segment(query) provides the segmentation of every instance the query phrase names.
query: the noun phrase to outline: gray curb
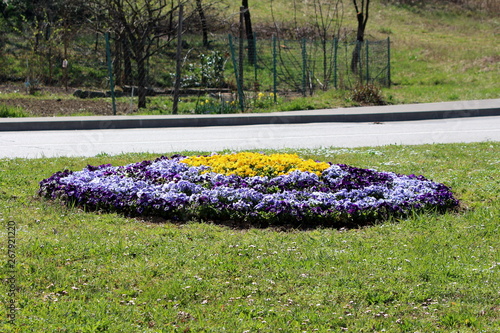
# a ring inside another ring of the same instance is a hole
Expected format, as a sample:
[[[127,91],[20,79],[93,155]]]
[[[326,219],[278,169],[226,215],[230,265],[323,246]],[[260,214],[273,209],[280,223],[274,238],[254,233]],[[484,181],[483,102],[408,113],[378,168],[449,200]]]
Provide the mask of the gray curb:
[[[482,100],[399,105],[363,107],[269,113],[247,114],[207,115],[130,116],[104,116],[70,117],[22,118],[0,118],[0,131],[30,131],[53,130],[86,130],[109,129],[144,128],[189,127],[254,125],[265,124],[290,124],[328,122],[374,122],[407,121],[488,116],[500,116],[500,99],[492,99],[488,100]]]

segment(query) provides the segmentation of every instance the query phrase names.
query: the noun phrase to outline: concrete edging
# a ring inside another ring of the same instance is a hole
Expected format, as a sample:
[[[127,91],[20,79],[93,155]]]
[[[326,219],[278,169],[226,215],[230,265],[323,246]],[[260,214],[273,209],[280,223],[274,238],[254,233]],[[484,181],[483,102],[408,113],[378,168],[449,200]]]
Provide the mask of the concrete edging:
[[[74,130],[123,129],[132,128],[157,128],[182,127],[227,126],[256,125],[269,124],[291,124],[325,122],[376,122],[407,121],[488,116],[500,116],[500,99],[486,100],[400,105],[347,108],[301,111],[249,114],[203,115],[131,116],[104,116],[70,117],[24,118],[0,118],[0,131],[29,131]]]

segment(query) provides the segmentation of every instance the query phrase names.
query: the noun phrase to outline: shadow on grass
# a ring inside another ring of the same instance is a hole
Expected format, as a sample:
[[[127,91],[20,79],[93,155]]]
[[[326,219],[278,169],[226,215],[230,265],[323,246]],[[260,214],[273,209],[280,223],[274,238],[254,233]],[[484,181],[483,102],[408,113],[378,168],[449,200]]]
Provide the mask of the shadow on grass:
[[[458,206],[448,209],[440,209],[436,208],[432,209],[415,209],[409,212],[402,214],[387,215],[383,218],[371,219],[361,218],[339,221],[319,221],[314,222],[308,221],[282,221],[279,223],[272,223],[268,221],[241,221],[228,219],[220,220],[209,219],[205,220],[199,220],[195,219],[187,220],[179,220],[171,219],[159,216],[139,216],[131,217],[139,222],[153,224],[170,224],[182,226],[188,223],[204,223],[224,227],[235,230],[266,229],[277,232],[306,231],[318,229],[335,229],[340,231],[358,229],[369,227],[385,223],[392,223],[417,215],[426,214],[443,214],[447,212],[455,214],[461,214],[470,209],[459,204]]]

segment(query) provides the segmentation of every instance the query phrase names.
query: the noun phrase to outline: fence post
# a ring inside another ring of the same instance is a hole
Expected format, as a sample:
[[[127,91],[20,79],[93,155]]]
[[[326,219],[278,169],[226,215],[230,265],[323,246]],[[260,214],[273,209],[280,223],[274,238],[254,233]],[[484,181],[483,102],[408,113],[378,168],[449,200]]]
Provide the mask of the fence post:
[[[115,94],[114,85],[113,74],[111,56],[110,46],[109,37],[109,32],[105,32],[106,49],[107,61],[109,78],[110,90],[111,91],[112,103],[113,115],[116,115],[116,107]]]
[[[277,48],[276,37],[273,33],[272,39],[273,43],[273,85],[274,101],[276,104],[277,100]]]
[[[358,75],[359,73],[358,83],[361,84],[363,83],[363,76],[362,57],[362,53],[361,55],[362,49],[362,42],[358,40],[356,42],[356,59],[355,74]]]
[[[338,88],[337,83],[337,73],[338,69],[337,65],[338,45],[338,40],[335,36],[334,41],[334,69],[333,67],[334,74],[333,72],[334,78],[334,88],[336,89]]]
[[[178,114],[178,109],[179,93],[181,82],[181,72],[182,60],[181,56],[182,50],[182,37],[183,5],[181,4],[179,8],[179,19],[177,35],[176,63],[175,81],[174,85],[173,102],[172,114]]]
[[[365,45],[366,59],[366,83],[368,86],[370,78],[369,69],[369,42],[368,40],[364,42],[367,44]]]
[[[244,98],[243,89],[239,78],[238,67],[234,50],[234,47],[231,34],[228,35],[230,48],[232,61],[233,63],[233,67],[236,79],[238,94],[238,96],[241,112],[244,112]]]
[[[388,86],[390,89],[391,85],[391,63],[390,46],[390,37],[388,37],[387,40],[387,50],[388,54],[387,63],[387,72]]]
[[[304,37],[302,40],[302,85],[303,95],[306,96],[306,84],[307,78],[306,80],[307,61],[306,43],[306,39]]]
[[[68,30],[69,30],[65,19],[64,30],[63,42],[64,44],[64,59],[62,65],[63,63],[64,78],[65,90],[67,93],[68,89],[68,60],[67,62],[68,56]]]
[[[254,81],[257,82],[258,78],[258,72],[257,74],[258,69],[257,62],[257,37],[255,31],[253,34],[253,45],[254,51],[252,55],[253,56],[254,74]]]
[[[240,15],[239,36],[239,51],[238,58],[239,64],[238,62],[239,68],[239,78],[241,87],[243,88],[244,82],[244,17],[245,7],[241,6],[243,7],[240,7]]]

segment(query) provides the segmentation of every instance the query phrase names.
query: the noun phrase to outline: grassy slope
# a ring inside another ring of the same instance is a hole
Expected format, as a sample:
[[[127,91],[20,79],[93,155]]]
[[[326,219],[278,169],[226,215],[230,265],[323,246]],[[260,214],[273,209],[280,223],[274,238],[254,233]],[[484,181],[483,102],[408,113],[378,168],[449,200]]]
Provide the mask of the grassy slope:
[[[452,7],[418,10],[373,2],[366,31],[370,39],[380,39],[390,37],[392,42],[392,72],[393,88],[384,90],[384,94],[389,101],[396,103],[429,102],[500,98],[500,85],[497,80],[500,75],[500,44],[493,41],[500,36],[500,16],[489,13],[477,13],[467,12],[456,7]],[[250,3],[253,21],[257,25],[273,21],[269,8],[271,1],[254,1]],[[283,25],[290,24],[294,20],[291,2],[282,0],[272,1],[276,20]],[[306,6],[307,1],[294,1],[298,9],[297,21],[301,24],[307,24],[313,16],[311,7]],[[345,13],[343,27],[349,30],[357,29],[352,3],[348,1],[344,6]],[[237,12],[239,3],[232,2],[229,12]],[[329,93],[324,98],[336,97]]]
[[[38,181],[63,168],[79,170],[87,164],[111,163],[121,165],[155,156],[132,154],[113,157],[0,160],[1,265],[1,277],[7,276],[7,220],[16,222],[16,304],[18,308],[16,326],[9,326],[5,321],[5,306],[0,307],[0,330],[6,332],[223,332],[260,332],[341,331],[346,328],[351,332],[492,332],[500,330],[499,284],[499,241],[500,199],[499,143],[488,142],[473,144],[434,145],[347,149],[324,148],[298,151],[305,157],[404,173],[417,173],[451,186],[463,205],[464,210],[441,215],[430,213],[355,230],[316,229],[308,231],[240,230],[204,223],[173,224],[144,222],[111,214],[86,213],[76,208],[68,208],[34,197]],[[0,301],[8,305],[6,284],[0,285]]]
[[[396,99],[403,99],[407,102],[426,102],[456,100],[465,100],[489,98],[500,98],[500,85],[497,80],[500,73],[500,44],[492,42],[492,36],[498,30],[500,22],[496,19],[461,15],[431,14],[419,15],[404,10],[400,16],[393,8],[389,8],[387,13],[379,17],[380,21],[390,29],[393,24],[397,33],[393,36],[394,46],[394,81],[397,85],[392,92]]]

